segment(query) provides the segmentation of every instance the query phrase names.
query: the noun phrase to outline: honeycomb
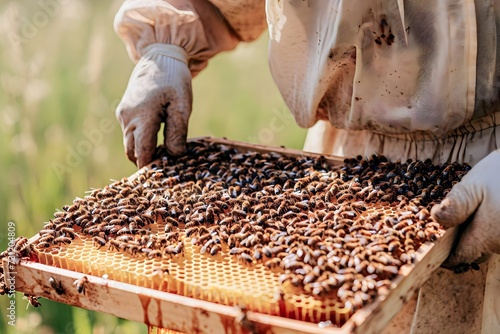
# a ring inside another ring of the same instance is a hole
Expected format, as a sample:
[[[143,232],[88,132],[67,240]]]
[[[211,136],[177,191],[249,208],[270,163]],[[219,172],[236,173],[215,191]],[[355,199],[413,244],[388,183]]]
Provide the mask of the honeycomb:
[[[444,232],[429,216],[429,208],[444,197],[449,190],[471,167],[455,164],[435,166],[429,161],[390,162],[382,156],[346,159],[343,165],[332,166],[322,157],[289,157],[276,153],[263,153],[243,151],[224,145],[200,141],[191,143],[186,157],[174,159],[159,151],[160,160],[148,169],[143,169],[133,178],[116,181],[102,189],[96,189],[57,212],[41,231],[35,244],[27,246],[23,239],[12,248],[21,255],[35,253],[40,263],[95,276],[106,276],[113,280],[231,306],[243,306],[252,311],[310,322],[330,321],[337,326],[344,324],[355,311],[378,296],[386,294],[394,287],[391,280],[397,276],[401,265],[414,263],[415,253],[423,242],[437,240]]]

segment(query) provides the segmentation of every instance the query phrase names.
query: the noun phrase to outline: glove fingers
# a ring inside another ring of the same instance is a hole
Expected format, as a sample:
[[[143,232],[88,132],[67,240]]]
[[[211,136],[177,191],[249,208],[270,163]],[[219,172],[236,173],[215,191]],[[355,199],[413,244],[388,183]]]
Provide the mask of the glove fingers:
[[[480,208],[472,220],[467,225],[459,236],[459,240],[457,245],[446,261],[445,264],[452,267],[463,263],[468,264],[475,262],[479,262],[487,258],[488,252],[488,245],[484,242],[489,239],[487,235],[485,235],[484,230],[484,218],[485,218]]]
[[[123,142],[124,142],[125,152],[129,160],[135,164],[137,164],[137,160],[135,156],[135,141],[133,131],[128,132],[130,133],[124,133]]]
[[[161,125],[160,121],[155,120],[155,121],[150,120],[147,124],[143,124],[134,131],[135,143],[135,155],[137,159],[137,166],[141,168],[148,164],[153,160],[153,156],[157,146],[157,136]]]
[[[434,206],[431,211],[431,214],[434,219],[445,228],[456,226],[466,221],[468,217],[472,215],[480,203],[480,197],[475,194],[471,193],[471,189],[474,189],[473,185],[468,183],[465,179],[455,185],[446,197],[440,204]]]
[[[186,142],[189,118],[192,108],[192,102],[191,83],[188,82],[184,91],[180,94],[176,100],[171,102],[171,103],[167,108],[167,116],[165,121],[164,136],[165,143],[168,153],[174,156],[179,156],[186,153]]]

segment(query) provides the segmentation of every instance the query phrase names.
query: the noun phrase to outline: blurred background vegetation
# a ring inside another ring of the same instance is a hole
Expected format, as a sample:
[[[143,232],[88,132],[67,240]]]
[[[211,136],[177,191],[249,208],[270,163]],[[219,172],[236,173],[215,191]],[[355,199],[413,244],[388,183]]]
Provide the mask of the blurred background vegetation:
[[[1,166],[0,217],[0,250],[7,247],[6,225],[8,221],[16,222],[16,235],[33,236],[52,215],[56,208],[60,208],[92,187],[103,187],[112,179],[119,179],[134,172],[135,166],[127,160],[123,152],[121,131],[114,115],[114,110],[125,88],[133,66],[122,43],[114,33],[112,25],[114,15],[122,1],[46,0],[35,1],[21,0],[7,0],[0,3],[0,159]],[[306,132],[298,128],[285,106],[271,78],[267,63],[267,34],[254,43],[239,46],[235,51],[217,56],[194,81],[194,110],[191,118],[189,137],[209,135],[269,145],[282,145],[293,148],[301,148]],[[146,333],[145,325],[41,299],[42,308],[28,307],[21,294],[17,294],[17,320],[15,328],[7,325],[6,310],[9,299],[5,296],[0,297],[0,333]],[[91,143],[86,137],[98,130],[101,134]],[[102,122],[111,123],[111,129],[103,131]]]

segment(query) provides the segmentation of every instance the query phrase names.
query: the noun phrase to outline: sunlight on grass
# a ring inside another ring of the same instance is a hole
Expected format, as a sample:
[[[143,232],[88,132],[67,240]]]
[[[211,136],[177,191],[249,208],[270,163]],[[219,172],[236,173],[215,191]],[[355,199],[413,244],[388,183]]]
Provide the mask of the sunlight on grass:
[[[113,16],[122,1],[106,2],[73,0],[69,1],[47,0],[39,2],[17,0],[0,3],[0,58],[0,159],[1,163],[0,222],[0,248],[4,249],[7,243],[6,221],[15,221],[17,235],[33,236],[51,216],[54,211],[92,187],[102,187],[112,179],[119,179],[133,173],[135,168],[126,158],[123,152],[121,131],[114,115],[114,110],[125,88],[133,65],[126,54],[124,46],[114,33],[112,27]],[[256,143],[301,148],[306,131],[298,128],[283,102],[271,78],[267,63],[267,36],[262,36],[260,40],[249,45],[241,45],[234,51],[220,55],[211,60],[207,69],[193,81],[194,107],[189,130],[189,137],[209,135]],[[102,333],[146,333],[146,326],[103,314],[86,311],[42,299],[43,307],[26,309],[27,301],[17,294],[17,324],[15,328],[7,325],[5,316],[0,317],[0,328],[6,328],[6,333]],[[2,312],[8,306],[8,298],[1,296],[0,301]]]

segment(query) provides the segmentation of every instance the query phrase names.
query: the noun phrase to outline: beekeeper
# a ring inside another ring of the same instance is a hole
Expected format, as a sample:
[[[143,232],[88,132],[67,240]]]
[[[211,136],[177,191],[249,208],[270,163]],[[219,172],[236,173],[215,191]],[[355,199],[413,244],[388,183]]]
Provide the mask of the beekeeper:
[[[497,43],[497,30],[500,26],[500,0],[432,0],[423,1],[383,0],[257,0],[126,0],[115,18],[115,30],[124,41],[130,56],[136,65],[116,114],[123,129],[125,149],[129,159],[141,167],[151,161],[161,123],[165,122],[164,135],[166,147],[171,154],[178,155],[184,153],[189,117],[192,106],[191,80],[207,65],[207,61],[217,53],[232,49],[240,42],[248,42],[257,38],[267,26],[270,32],[269,61],[274,79],[297,123],[302,127],[310,128],[305,145],[306,150],[343,156],[382,154],[392,159],[431,159],[435,163],[455,162],[468,163],[474,166],[469,173],[431,213],[446,228],[463,224],[464,228],[455,250],[446,261],[448,266],[487,261],[478,272],[457,275],[443,269],[438,270],[420,291],[418,302],[409,302],[386,331],[425,333],[477,333],[494,327],[500,332],[495,311],[500,313],[500,297],[498,287],[500,280],[498,255],[500,251],[500,141],[499,84],[500,60]]]

